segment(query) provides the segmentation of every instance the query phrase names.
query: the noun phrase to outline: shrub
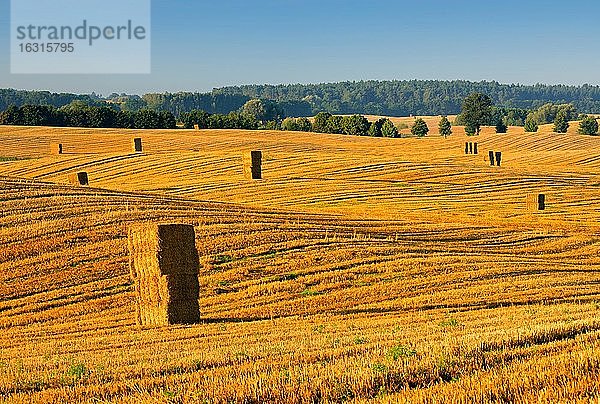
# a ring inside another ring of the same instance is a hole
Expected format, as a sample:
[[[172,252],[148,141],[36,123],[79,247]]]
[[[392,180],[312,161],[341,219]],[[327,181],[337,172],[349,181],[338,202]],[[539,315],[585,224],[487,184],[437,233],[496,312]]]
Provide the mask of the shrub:
[[[598,133],[598,123],[596,119],[596,118],[588,116],[584,116],[579,125],[578,133],[585,135],[597,135]]]
[[[423,119],[419,118],[417,118],[411,129],[411,133],[416,136],[421,137],[426,136],[429,131],[429,129],[426,123]]]

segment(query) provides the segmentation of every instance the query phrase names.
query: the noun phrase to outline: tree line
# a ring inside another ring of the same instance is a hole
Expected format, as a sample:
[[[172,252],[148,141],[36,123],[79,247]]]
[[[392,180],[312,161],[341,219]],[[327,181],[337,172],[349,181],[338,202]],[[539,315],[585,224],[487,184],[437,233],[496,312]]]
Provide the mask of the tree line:
[[[154,111],[145,109],[137,111],[124,111],[105,106],[90,106],[81,101],[74,101],[66,106],[59,108],[48,105],[36,105],[10,106],[0,114],[0,124],[5,125],[76,127],[103,128],[155,129],[171,129],[176,128],[176,119],[170,112],[162,111]]]
[[[322,111],[334,114],[365,114],[399,116],[416,115],[439,115],[460,113],[463,101],[469,94],[480,93],[489,95],[494,104],[506,108],[513,108],[529,110],[538,108],[547,103],[562,104],[572,103],[578,110],[588,113],[600,113],[600,86],[585,85],[581,86],[549,85],[538,84],[534,85],[503,84],[493,81],[470,82],[466,81],[412,80],[408,81],[366,81],[314,84],[272,85],[251,85],[227,87],[213,90],[216,94],[242,95],[252,98],[268,98],[279,102],[284,101],[299,100],[309,102],[313,114]]]
[[[507,129],[507,122],[516,118],[520,121],[525,116],[524,128],[525,132],[538,132],[539,125],[553,123],[553,131],[557,133],[567,133],[569,126],[569,121],[579,120],[578,133],[586,135],[598,135],[598,123],[596,118],[583,114],[579,114],[574,104],[559,104],[547,103],[532,111],[499,109],[494,107],[492,99],[487,95],[480,93],[473,93],[463,100],[461,112],[456,119],[456,123],[465,126],[465,132],[469,135],[479,134],[481,126],[495,124],[497,133],[505,133]]]
[[[370,123],[362,114],[339,115],[323,112],[317,113],[312,121],[305,117],[292,118],[286,117],[283,109],[276,101],[253,99],[246,102],[236,111],[225,114],[216,113],[212,114],[202,110],[183,111],[178,117],[184,128],[215,129],[263,129],[313,132],[380,137],[401,137],[398,128],[388,118],[382,118]],[[19,107],[12,105],[0,114],[0,124],[9,125],[148,129],[172,129],[177,127],[176,117],[170,112],[145,109],[134,111],[123,110],[116,107],[89,105],[82,101],[76,100],[65,106],[58,108],[47,105],[24,105]],[[506,133],[508,126],[524,126],[526,132],[536,132],[541,124],[554,123],[554,132],[566,133],[570,120],[581,119],[579,132],[586,134],[597,134],[597,123],[595,119],[579,113],[573,104],[559,104],[547,103],[534,110],[514,108],[494,107],[492,98],[482,93],[473,93],[463,100],[460,113],[455,120],[454,125],[464,125],[466,133],[470,135],[479,134],[481,126],[495,126],[497,133]],[[416,136],[425,136],[430,130],[422,119],[416,119],[411,129],[411,133]],[[439,126],[440,134],[447,136],[451,134],[450,123],[444,115]]]
[[[507,109],[507,114],[523,126],[525,118],[518,111],[537,109],[548,103],[559,104],[572,104],[577,110],[588,113],[600,113],[600,86],[585,85],[581,86],[547,85],[538,84],[530,86],[483,81],[479,82],[459,81],[410,80],[406,81],[367,81],[313,84],[275,85],[252,85],[218,88],[206,93],[192,92],[164,93],[151,93],[143,95],[112,94],[107,97],[101,97],[95,94],[81,95],[40,91],[22,91],[10,89],[0,89],[0,110],[4,110],[11,105],[20,106],[27,104],[36,105],[49,105],[59,108],[76,101],[82,101],[89,105],[117,106],[119,110],[134,111],[145,109],[171,112],[174,116],[200,109],[210,114],[225,114],[238,111],[244,104],[253,99],[270,100],[278,105],[284,117],[310,117],[321,111],[337,115],[367,114],[396,116],[457,114],[461,112],[463,100],[469,95],[475,93],[487,94],[499,109]]]

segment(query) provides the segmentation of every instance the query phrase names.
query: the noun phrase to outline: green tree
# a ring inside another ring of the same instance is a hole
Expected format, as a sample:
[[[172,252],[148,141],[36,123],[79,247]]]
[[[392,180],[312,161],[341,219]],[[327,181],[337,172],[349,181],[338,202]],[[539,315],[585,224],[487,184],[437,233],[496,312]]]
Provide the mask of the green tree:
[[[368,131],[370,126],[370,122],[363,115],[355,115],[349,116],[344,116],[342,120],[342,129],[344,134],[351,135],[356,135],[361,136],[366,135]]]
[[[429,129],[426,123],[423,119],[419,118],[417,118],[414,123],[411,129],[411,133],[415,136],[421,137],[426,136],[429,131]]]
[[[23,125],[23,118],[21,109],[14,105],[11,105],[4,111],[0,114],[0,125]]]
[[[180,119],[186,129],[193,129],[195,125],[198,125],[199,129],[205,129],[209,127],[209,115],[207,112],[199,110],[193,110],[187,113],[183,113],[180,115]]]
[[[266,109],[264,104],[262,100],[258,99],[253,99],[248,101],[243,105],[241,109],[241,113],[250,116],[254,117],[257,121],[262,121],[266,119]]]
[[[143,109],[148,108],[147,102],[140,97],[136,95],[131,96],[127,96],[124,100],[120,105],[121,110],[134,112]]]
[[[343,117],[341,116],[335,115],[331,115],[333,116],[330,116],[327,122],[325,130],[326,133],[337,134],[344,134]]]
[[[559,110],[554,121],[554,132],[559,133],[566,133],[568,129],[569,125],[567,117],[567,112],[564,110]]]
[[[439,133],[446,138],[453,133],[451,128],[452,126],[450,122],[447,118],[446,116],[442,116],[439,123]]]
[[[281,130],[286,131],[299,131],[298,126],[296,121],[294,118],[290,118],[288,117],[283,120],[281,124]]]
[[[496,124],[495,127],[496,133],[507,133],[507,125],[501,120],[503,119],[499,119]]]
[[[175,129],[177,128],[177,124],[176,120],[174,116],[171,112],[167,111],[159,111],[158,114],[159,124],[158,128],[163,129]]]
[[[31,105],[27,104],[20,108],[23,119],[23,125],[30,126],[59,126],[63,124],[62,114],[60,114],[53,106],[37,105]]]
[[[240,111],[243,115],[247,115],[253,117],[258,121],[264,123],[268,121],[279,121],[283,116],[283,110],[276,102],[269,100],[253,99],[248,101],[241,107]]]
[[[134,123],[136,129],[153,129],[161,127],[161,121],[158,113],[154,111],[146,109],[143,109],[135,113]]]
[[[385,118],[381,118],[371,123],[368,131],[368,135],[374,137],[379,137],[383,136],[382,132],[382,128],[384,123],[386,120]]]
[[[319,112],[314,118],[313,129],[315,132],[322,133],[327,133],[327,128],[329,119],[333,116],[329,113],[325,112]]]
[[[465,123],[465,132],[468,136],[472,136],[476,134],[477,128],[472,124],[467,123],[466,125]]]
[[[396,127],[391,120],[387,119],[385,119],[381,129],[382,136],[387,137],[394,138],[399,137],[399,133]]]
[[[118,111],[116,121],[116,126],[119,128],[135,129],[135,113],[130,111]]]
[[[280,126],[281,130],[288,131],[297,131],[310,132],[312,129],[312,125],[309,120],[305,117],[295,118],[288,117],[282,121]]]
[[[222,129],[226,127],[225,117],[227,117],[225,115],[221,114],[212,114],[209,116],[208,123],[208,128],[211,129]],[[254,119],[253,116],[252,119]]]
[[[275,120],[271,120],[264,122],[262,126],[261,124],[261,129],[268,130],[281,130],[281,125],[279,121]]]
[[[525,132],[528,132],[533,133],[538,131],[538,125],[536,121],[534,116],[530,113],[526,118],[524,128]]]
[[[312,131],[312,125],[309,119],[305,117],[301,117],[296,119],[297,130],[299,131],[308,132]]]
[[[65,106],[60,109],[65,117],[66,125],[70,127],[89,127],[90,125],[89,107],[86,103],[82,101],[76,100]]]
[[[96,128],[112,128],[116,126],[117,122],[117,112],[111,108],[105,107],[89,107],[88,112],[88,118],[89,126]]]
[[[585,135],[598,135],[598,123],[596,118],[590,116],[584,115],[579,124],[578,133]]]
[[[238,114],[238,118],[240,127],[242,129],[250,130],[254,130],[258,129],[259,125],[259,122],[253,117],[246,115],[242,114]]]
[[[472,133],[469,131],[474,129],[475,134],[479,135],[481,126],[484,125],[490,121],[492,114],[492,101],[489,96],[479,93],[474,93],[465,98],[462,105],[461,119],[469,129],[466,133]]]
[[[532,112],[532,117],[536,122],[538,124],[546,124],[554,122],[554,121],[561,110],[565,114],[567,121],[576,119],[578,115],[577,111],[573,104],[562,104],[546,103]]]

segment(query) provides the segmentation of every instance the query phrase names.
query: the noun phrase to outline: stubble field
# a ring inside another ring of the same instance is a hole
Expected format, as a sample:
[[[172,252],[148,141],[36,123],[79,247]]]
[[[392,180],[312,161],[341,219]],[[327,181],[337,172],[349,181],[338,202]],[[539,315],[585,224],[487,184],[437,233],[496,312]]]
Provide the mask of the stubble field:
[[[600,395],[600,224],[600,139],[571,133],[558,135],[543,127],[538,134],[521,134],[514,128],[505,136],[485,132],[474,139],[463,136],[387,139],[265,131],[142,131],[0,127],[0,244],[0,398],[8,402],[255,402],[598,402]],[[196,227],[196,244],[201,257],[200,302],[203,324],[153,329],[136,327],[133,286],[128,278],[127,227],[145,221],[193,223]],[[254,182],[243,179],[242,152],[262,149],[264,180]],[[526,210],[526,195],[541,192],[547,195],[547,211],[537,213]],[[68,174],[87,170],[91,180],[88,188],[68,185]],[[503,151],[503,167],[491,167],[484,159],[488,150]],[[143,137],[144,154],[131,153],[131,137]],[[464,155],[464,141],[477,141],[480,155]],[[65,155],[50,156],[50,143],[63,143]]]

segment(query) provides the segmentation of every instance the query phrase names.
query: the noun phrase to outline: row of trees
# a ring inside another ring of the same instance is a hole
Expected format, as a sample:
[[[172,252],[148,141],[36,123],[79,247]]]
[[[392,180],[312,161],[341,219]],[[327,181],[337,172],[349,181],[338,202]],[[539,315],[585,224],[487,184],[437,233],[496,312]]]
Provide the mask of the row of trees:
[[[579,124],[578,133],[586,135],[597,135],[598,133],[599,127],[597,119],[593,117],[585,115],[582,118]]]
[[[202,129],[274,129],[380,137],[400,137],[398,129],[388,118],[382,118],[370,123],[364,116],[358,114],[342,116],[323,112],[318,113],[312,122],[306,118],[284,118],[284,110],[275,102],[256,99],[252,99],[243,104],[238,111],[225,114],[210,114],[200,109],[181,113],[179,117],[185,128],[192,128],[197,125]],[[115,128],[163,129],[176,128],[176,118],[169,112],[144,109],[137,111],[119,110],[113,107],[89,105],[82,101],[76,100],[61,108],[45,105],[24,105],[20,107],[10,106],[0,114],[0,124],[10,125]],[[565,133],[571,120],[581,119],[579,133],[594,135],[598,132],[596,119],[585,115],[579,115],[573,104],[545,104],[533,111],[514,109],[495,108],[490,97],[480,93],[474,93],[464,99],[461,112],[454,124],[464,125],[468,135],[480,134],[481,126],[495,125],[497,133],[505,133],[508,126],[524,119],[525,132],[536,132],[541,124],[554,123],[554,132]],[[430,131],[423,119],[417,119],[411,129],[414,136],[424,136]],[[452,132],[450,123],[445,116],[441,119],[439,130],[442,135],[447,136]]]
[[[353,135],[362,136],[385,137],[399,137],[400,135],[395,125],[388,118],[382,118],[370,123],[366,117],[357,114],[345,116],[333,115],[326,112],[320,112],[315,117],[312,126],[313,132]]]
[[[569,126],[568,122],[579,119],[579,115],[573,104],[556,104],[548,103],[535,110],[531,111],[527,116],[524,126],[526,132],[537,132],[539,125],[554,123],[554,131],[558,133],[566,133]]]
[[[524,128],[526,132],[538,132],[539,125],[553,123],[553,131],[557,133],[566,133],[569,127],[569,121],[580,120],[578,131],[579,134],[594,135],[598,134],[598,123],[596,118],[585,115],[580,115],[573,104],[558,104],[548,103],[528,113],[525,119]],[[491,98],[486,95],[479,93],[474,93],[465,98],[462,107],[462,111],[458,118],[461,124],[464,124],[467,134],[479,134],[481,125],[489,125],[491,121],[496,120],[496,133],[505,133],[507,129],[506,120],[499,120],[498,115],[494,116],[495,111],[493,107]],[[518,111],[511,111],[515,113]]]
[[[102,106],[107,104],[97,95],[93,93],[89,95],[81,95],[69,93],[54,93],[47,91],[35,91],[8,89],[0,89],[0,111],[6,110],[9,106],[14,105],[18,107],[25,105],[49,105],[58,108],[65,106],[75,101],[81,101],[88,105]]]
[[[10,106],[0,114],[0,125],[46,126],[86,127],[97,128],[120,128],[143,129],[171,129],[176,128],[176,119],[170,112],[146,110],[135,111],[121,111],[105,106],[90,106],[81,101],[75,101],[62,108],[45,105],[24,105],[20,107]]]
[[[192,129],[197,125],[199,129],[246,129],[250,130],[259,129],[260,123],[256,118],[248,114],[236,112],[231,112],[228,114],[208,114],[206,111],[194,110],[188,113],[183,113],[180,115],[180,119],[185,129]]]
[[[285,118],[281,124],[281,130],[288,131],[296,131],[309,132],[313,130],[312,124],[308,118],[304,117],[298,118]]]

